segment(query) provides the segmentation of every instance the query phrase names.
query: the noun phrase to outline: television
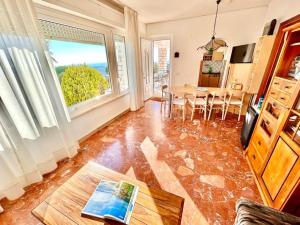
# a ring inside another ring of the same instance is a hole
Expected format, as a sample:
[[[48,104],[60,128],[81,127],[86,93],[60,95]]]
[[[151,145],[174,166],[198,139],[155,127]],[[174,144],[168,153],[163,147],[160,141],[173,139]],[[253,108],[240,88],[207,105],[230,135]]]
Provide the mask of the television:
[[[230,63],[252,63],[253,59],[253,55],[255,47],[255,43],[251,44],[237,46],[234,46],[232,52],[230,60]]]

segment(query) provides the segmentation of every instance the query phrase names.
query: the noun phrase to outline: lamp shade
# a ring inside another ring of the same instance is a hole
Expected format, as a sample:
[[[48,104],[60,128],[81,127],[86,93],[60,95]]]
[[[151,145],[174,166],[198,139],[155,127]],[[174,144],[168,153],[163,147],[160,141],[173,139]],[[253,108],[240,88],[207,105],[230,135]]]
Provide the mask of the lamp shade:
[[[214,38],[214,37],[205,45],[200,47],[203,49],[206,49],[208,51],[214,51],[220,48],[221,47],[228,47],[225,41],[224,40],[219,38]]]

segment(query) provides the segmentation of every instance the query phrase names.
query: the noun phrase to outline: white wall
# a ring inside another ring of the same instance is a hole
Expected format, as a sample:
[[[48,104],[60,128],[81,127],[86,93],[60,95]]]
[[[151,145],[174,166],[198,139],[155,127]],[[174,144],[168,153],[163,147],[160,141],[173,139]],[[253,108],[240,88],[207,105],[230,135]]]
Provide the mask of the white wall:
[[[196,85],[198,81],[198,75],[203,52],[195,50],[200,46],[205,44],[210,40],[213,26],[214,16],[210,15],[211,16],[206,16],[174,21],[164,22],[151,24],[147,24],[147,34],[149,37],[168,36],[171,38],[172,46],[171,56],[173,61],[171,78],[171,84],[178,85],[188,83]],[[226,13],[220,14],[218,18],[217,29],[217,37],[224,39],[230,47],[227,49],[226,60],[230,57],[232,46],[257,42],[259,36],[261,35],[264,24],[267,7],[260,7],[251,9]],[[176,51],[180,52],[180,57],[175,59],[172,54]]]
[[[141,37],[146,37],[146,31],[147,33],[146,28],[146,24],[140,21],[139,21],[138,25],[139,25],[138,29],[139,27],[139,32]]]
[[[85,136],[92,132],[98,128],[102,125],[114,118],[125,111],[129,109],[130,99],[129,94],[125,94],[127,95],[122,96],[111,102],[103,105],[93,110],[73,119],[71,123],[72,131],[74,138],[79,139],[80,139]]]
[[[266,15],[265,19],[265,23],[269,22],[273,19],[277,19],[277,30],[278,28],[280,23],[286,20],[299,14],[300,14],[300,1],[298,0],[272,0],[269,5]]]

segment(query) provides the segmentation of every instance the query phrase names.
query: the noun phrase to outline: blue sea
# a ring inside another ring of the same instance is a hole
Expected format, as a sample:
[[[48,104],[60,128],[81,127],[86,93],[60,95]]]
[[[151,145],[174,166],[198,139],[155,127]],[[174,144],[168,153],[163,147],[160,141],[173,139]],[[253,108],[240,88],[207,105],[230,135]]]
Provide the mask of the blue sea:
[[[95,63],[91,64],[87,64],[90,66],[96,69],[103,75],[106,77],[108,76],[106,69],[107,68],[108,70],[108,64],[106,63]]]

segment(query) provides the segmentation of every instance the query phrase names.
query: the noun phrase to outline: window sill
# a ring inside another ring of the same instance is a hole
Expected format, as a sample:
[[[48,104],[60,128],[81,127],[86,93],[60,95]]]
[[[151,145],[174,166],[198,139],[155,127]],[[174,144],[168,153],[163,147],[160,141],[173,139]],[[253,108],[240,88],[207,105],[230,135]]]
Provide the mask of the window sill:
[[[128,94],[130,92],[127,90],[118,95],[114,95],[112,94],[104,96],[99,96],[97,97],[75,105],[70,107],[68,107],[71,119],[74,119],[83,115],[91,111],[104,105],[114,101]]]

